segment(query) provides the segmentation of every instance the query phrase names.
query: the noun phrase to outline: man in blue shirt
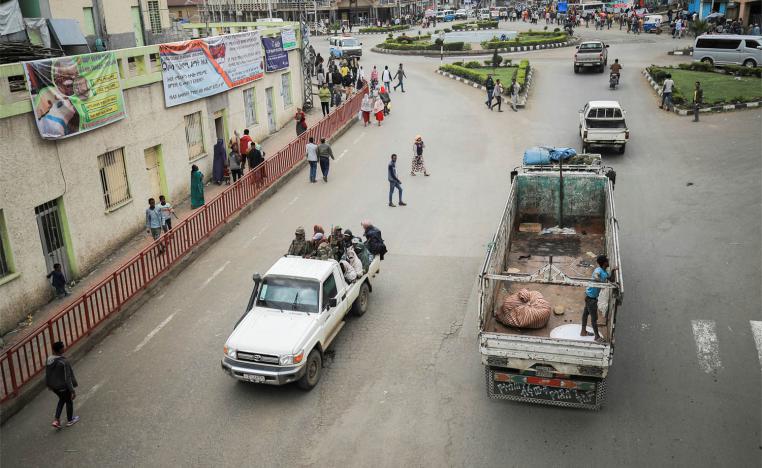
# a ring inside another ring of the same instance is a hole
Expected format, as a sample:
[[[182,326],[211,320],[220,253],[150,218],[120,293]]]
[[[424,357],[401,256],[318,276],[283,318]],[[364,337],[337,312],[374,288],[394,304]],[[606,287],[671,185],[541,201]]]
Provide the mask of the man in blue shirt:
[[[145,225],[148,233],[151,234],[153,239],[156,240],[161,236],[162,231],[162,227],[164,224],[164,219],[159,209],[156,207],[154,198],[149,198],[148,202],[149,206],[146,210],[145,215],[146,221]],[[160,253],[164,251],[164,246],[159,244]]]
[[[598,297],[600,293],[600,289],[591,285],[585,289],[585,306],[582,318],[582,327],[580,336],[590,336],[586,329],[588,316],[590,316],[592,326],[596,342],[603,342],[604,340],[599,334],[597,321],[598,301]],[[609,259],[604,255],[597,256],[598,267],[594,270],[591,280],[593,282],[604,283],[613,279],[607,270],[609,266]],[[612,275],[619,267],[615,267],[610,270]]]

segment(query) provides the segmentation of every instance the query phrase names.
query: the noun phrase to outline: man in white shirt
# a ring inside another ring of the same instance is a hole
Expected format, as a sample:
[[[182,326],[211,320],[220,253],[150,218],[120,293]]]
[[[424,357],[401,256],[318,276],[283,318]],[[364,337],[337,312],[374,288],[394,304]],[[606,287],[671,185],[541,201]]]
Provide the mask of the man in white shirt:
[[[665,103],[668,111],[671,111],[673,106],[672,101],[672,97],[674,82],[672,79],[671,74],[667,74],[665,79],[663,83],[662,94],[662,101],[659,107],[660,109],[664,109]]]
[[[309,175],[309,179],[311,183],[316,183],[316,177],[318,160],[318,156],[317,152],[318,146],[314,142],[314,138],[309,136],[309,141],[306,147],[306,157],[310,167]]]
[[[391,85],[392,77],[391,73],[386,65],[382,73],[382,81],[384,84],[387,92],[391,92]]]

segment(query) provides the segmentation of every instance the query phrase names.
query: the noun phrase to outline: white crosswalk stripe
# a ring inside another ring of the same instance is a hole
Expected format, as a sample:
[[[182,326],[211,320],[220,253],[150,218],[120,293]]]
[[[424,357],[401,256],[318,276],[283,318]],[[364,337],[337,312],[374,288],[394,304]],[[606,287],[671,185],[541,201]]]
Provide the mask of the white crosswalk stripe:
[[[714,320],[691,320],[699,365],[703,371],[709,374],[715,373],[722,368],[722,364],[719,353],[719,346],[716,329],[716,324]]]
[[[756,345],[761,368],[762,368],[762,321],[750,321],[750,323],[754,339]]]

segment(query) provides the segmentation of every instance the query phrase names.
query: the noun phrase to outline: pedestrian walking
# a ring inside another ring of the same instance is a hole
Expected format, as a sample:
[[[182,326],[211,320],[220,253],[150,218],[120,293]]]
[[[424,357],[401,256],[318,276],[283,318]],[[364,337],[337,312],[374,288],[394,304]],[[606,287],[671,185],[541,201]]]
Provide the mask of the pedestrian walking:
[[[500,80],[498,78],[495,83],[495,86],[493,90],[493,95],[495,102],[490,106],[490,110],[492,110],[496,104],[498,108],[498,112],[503,112],[501,108],[503,88]]]
[[[324,117],[330,113],[330,105],[331,93],[326,84],[323,84],[319,89],[318,94],[321,106],[322,114]]]
[[[66,414],[67,418],[66,427],[71,427],[79,421],[80,417],[74,415],[73,401],[76,397],[75,388],[79,386],[71,366],[67,359],[63,356],[64,348],[64,343],[60,341],[55,341],[52,346],[52,350],[53,354],[48,357],[46,361],[46,372],[45,379],[46,385],[58,398],[54,419],[51,425],[57,429],[61,428],[60,418],[64,405],[66,408]]]
[[[392,200],[395,189],[398,191],[398,200],[400,206],[407,206],[402,200],[402,183],[397,174],[396,165],[397,157],[396,153],[391,155],[391,160],[388,165],[388,180],[390,185],[389,194],[389,201],[388,206],[392,207],[396,207]]]
[[[372,109],[379,127],[384,119],[384,112],[385,106],[382,100],[378,95],[374,97],[373,105]]]
[[[598,303],[598,297],[600,293],[600,288],[592,286],[586,287],[585,296],[585,305],[582,320],[580,336],[589,336],[587,329],[587,324],[588,316],[590,317],[596,343],[605,341],[599,334],[597,321]],[[609,266],[609,259],[604,255],[600,255],[597,259],[598,266],[594,271],[591,278],[591,283],[605,283],[613,280],[613,274],[619,267],[612,268],[610,274],[607,270]]]
[[[160,237],[163,231],[164,219],[160,210],[156,207],[154,198],[149,198],[148,203],[149,205],[145,212],[145,226],[148,232],[152,237],[154,241],[157,241]],[[160,253],[164,251],[164,247],[160,242],[159,248]]]
[[[492,109],[492,103],[494,87],[494,82],[491,74],[488,74],[485,81],[485,85],[487,92],[487,100],[485,103],[488,108]]]
[[[361,109],[361,113],[365,128],[367,127],[370,121],[370,115],[373,110],[373,104],[367,91],[363,96],[360,109]]]
[[[296,115],[295,113],[294,119],[296,123],[296,131],[297,137],[303,133],[307,130],[306,115],[301,108],[297,108]]]
[[[317,148],[317,153],[320,167],[324,182],[328,182],[328,176],[330,164],[330,160],[335,159],[330,145],[326,142],[325,138],[321,138],[320,143]]]
[[[215,142],[213,151],[214,157],[213,162],[212,179],[216,185],[221,185],[224,179],[224,175],[227,162],[227,157],[223,140],[219,137],[216,144]]]
[[[168,232],[172,229],[171,218],[175,213],[173,208],[171,204],[167,202],[164,195],[160,195],[158,209],[162,216],[163,223],[162,228],[164,232]]]
[[[238,144],[234,142],[231,146],[231,150],[228,156],[228,166],[230,170],[233,182],[234,184],[242,175],[242,171],[241,164],[243,159],[238,149]]]
[[[376,66],[374,65],[370,75],[371,87],[373,89],[375,89],[378,83],[378,71]]]
[[[389,106],[391,100],[387,89],[385,86],[381,86],[378,95],[383,103],[383,112],[384,116],[388,115],[390,111],[390,104]]]
[[[663,83],[662,92],[662,99],[661,104],[658,108],[662,109],[666,106],[667,110],[670,111],[672,110],[672,97],[674,82],[672,79],[671,74],[667,74],[665,79]]]
[[[309,171],[309,179],[310,183],[316,183],[316,176],[318,160],[317,150],[318,146],[314,142],[314,138],[309,136],[309,141],[306,147],[306,158],[310,166]]]
[[[382,237],[381,231],[373,225],[370,220],[363,220],[361,223],[366,239],[366,243],[369,251],[375,256],[379,256],[380,260],[383,260],[386,253],[388,252]]]
[[[252,145],[253,145],[253,141],[249,134],[250,133],[248,128],[243,131],[244,135],[239,140],[239,147],[240,153],[242,157],[241,170],[245,168],[247,158]],[[234,133],[237,139],[238,135],[237,130]]]
[[[406,75],[403,69],[403,65],[400,63],[397,71],[394,77],[398,80],[398,83],[393,88],[395,91],[399,86],[404,94],[405,91],[404,88],[404,81],[403,81],[406,77]]]
[[[361,90],[365,84],[366,83],[366,79],[364,70],[362,66],[363,65],[360,65],[357,72],[357,80],[356,89]]]
[[[423,152],[425,145],[422,139],[421,135],[416,135],[413,146],[413,154],[411,166],[411,176],[415,176],[419,172],[423,172],[425,177],[430,175],[427,171],[425,165],[423,157]]]
[[[193,164],[191,170],[190,192],[191,194],[191,209],[199,208],[205,204],[204,193],[203,174],[195,164]]]
[[[383,83],[387,90],[391,88],[392,75],[388,68],[388,66],[385,66],[381,76],[382,80]]]
[[[515,78],[513,78],[510,86],[511,102],[511,107],[514,112],[518,111],[517,107],[518,105],[518,99],[521,87],[517,82]]]
[[[694,122],[699,122],[699,112],[700,106],[703,102],[703,89],[702,89],[699,81],[696,81],[695,84],[693,96],[693,104],[694,118]]]
[[[59,299],[69,295],[68,291],[66,289],[66,284],[67,282],[65,276],[62,271],[62,267],[60,263],[55,263],[53,266],[53,270],[46,275],[46,278],[51,279],[51,284],[54,289],[56,293],[56,297]]]

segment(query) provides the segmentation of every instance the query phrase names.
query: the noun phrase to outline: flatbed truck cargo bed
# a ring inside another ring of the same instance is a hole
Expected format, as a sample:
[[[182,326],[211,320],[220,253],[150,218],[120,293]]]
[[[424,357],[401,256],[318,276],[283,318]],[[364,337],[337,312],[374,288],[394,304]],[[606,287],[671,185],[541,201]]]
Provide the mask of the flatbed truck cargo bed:
[[[480,347],[489,397],[592,409],[599,409],[605,399],[605,380],[612,361],[615,338],[616,311],[622,297],[621,272],[614,283],[597,284],[602,290],[598,308],[603,311],[598,318],[598,329],[605,343],[594,342],[591,338],[579,336],[586,289],[595,266],[595,258],[600,254],[609,255],[613,265],[619,265],[618,229],[613,204],[613,174],[598,164],[565,167],[560,174],[559,166],[525,167],[514,175],[509,199],[490,248],[480,278]],[[546,326],[535,329],[509,327],[495,319],[505,297],[524,288],[540,292],[554,309]],[[560,224],[567,229],[554,229]]]

